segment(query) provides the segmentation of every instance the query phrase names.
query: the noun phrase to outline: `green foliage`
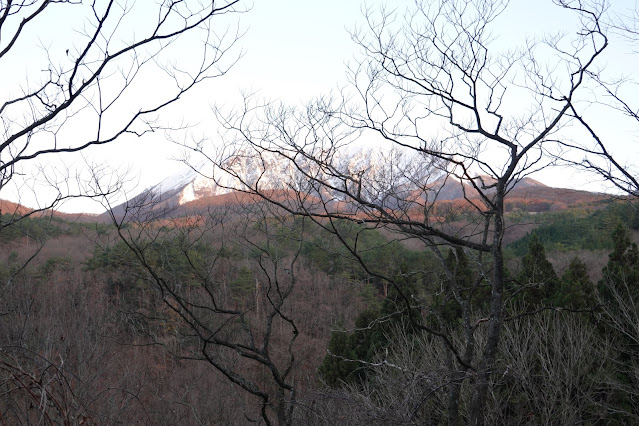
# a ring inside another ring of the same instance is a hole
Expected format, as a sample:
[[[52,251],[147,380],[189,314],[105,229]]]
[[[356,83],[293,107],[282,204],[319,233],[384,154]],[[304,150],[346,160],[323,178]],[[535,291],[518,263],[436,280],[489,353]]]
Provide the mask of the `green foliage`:
[[[318,370],[319,375],[326,384],[331,387],[337,387],[350,379],[360,364],[354,361],[356,358],[351,342],[351,337],[347,332],[340,330],[332,331],[328,346],[328,352]]]
[[[346,383],[362,381],[371,370],[366,367],[378,353],[389,345],[393,333],[398,327],[411,333],[415,330],[408,318],[409,314],[404,301],[399,294],[395,286],[379,277],[386,277],[396,284],[409,300],[416,300],[423,290],[424,272],[434,263],[434,259],[427,253],[410,250],[398,241],[390,241],[377,230],[347,221],[339,221],[334,223],[342,239],[356,251],[357,257],[348,251],[335,235],[317,229],[303,246],[303,255],[311,261],[318,268],[330,275],[360,280],[367,283],[362,292],[362,297],[368,307],[359,314],[355,321],[355,328],[351,333],[340,330],[332,332],[328,347],[328,353],[317,372],[327,385],[334,387]],[[419,320],[420,314],[412,307],[413,311],[413,318]],[[380,304],[379,294],[387,294]],[[362,263],[367,267],[372,276],[362,267]]]
[[[18,239],[27,237],[33,240],[43,241],[48,238],[52,238],[64,235],[69,235],[76,236],[86,232],[92,231],[101,234],[105,234],[111,229],[111,225],[92,223],[82,223],[66,220],[58,217],[33,215],[28,217],[24,217],[6,214],[0,215],[0,226],[5,225],[4,227],[0,227],[0,243],[7,243]]]
[[[522,269],[518,277],[518,281],[520,285],[526,287],[519,294],[517,299],[527,308],[541,304],[552,304],[554,296],[557,291],[559,280],[553,267],[546,257],[545,250],[535,231],[529,241],[528,251],[522,260]]]
[[[0,228],[0,242],[5,243],[21,238],[27,237],[34,240],[42,240],[48,237],[55,237],[65,232],[60,225],[60,221],[56,221],[49,217],[44,218],[32,217],[22,218],[18,220],[13,215],[0,215],[0,223],[4,224],[11,223],[11,225]]]
[[[391,344],[394,332],[401,330],[409,335],[414,334],[417,330],[410,320],[409,312],[394,286],[390,288],[388,297],[379,305],[370,306],[359,314],[355,321],[355,329],[350,334],[342,330],[337,330],[332,332],[327,354],[318,370],[320,376],[326,384],[332,387],[336,387],[346,383],[362,382],[371,371],[366,366],[373,361],[377,355]],[[419,320],[420,314],[415,308],[411,308],[412,320]],[[408,286],[402,289],[405,295],[409,295],[415,291]]]
[[[224,259],[228,259],[239,260],[243,258],[243,255],[239,249],[236,245],[224,245],[218,249],[218,255]]]
[[[316,267],[330,275],[345,275],[354,269],[354,263],[345,247],[337,242],[336,239],[327,233],[320,232],[308,241],[303,242],[302,254],[307,258],[311,260]]]
[[[252,249],[249,253],[250,258],[257,258],[261,256],[266,255],[273,259],[281,259],[297,249],[304,229],[304,218],[294,218],[290,221],[282,220],[282,218],[264,218],[253,225],[253,229],[265,237],[263,243]]]
[[[49,277],[56,270],[69,271],[73,266],[73,261],[70,257],[66,256],[55,256],[46,260],[45,263],[40,266],[39,270],[39,274],[44,277]]]
[[[8,254],[6,262],[0,262],[0,281],[4,282],[11,278],[20,268],[22,264],[18,260],[18,254],[16,251],[12,251]]]
[[[561,278],[557,292],[552,297],[552,303],[554,306],[567,307],[573,309],[583,309],[592,308],[596,304],[593,292],[593,285],[588,274],[586,265],[579,257],[574,257],[571,261]]]
[[[639,224],[638,206],[625,201],[609,202],[604,208],[592,212],[584,211],[567,211],[548,213],[540,216],[543,223],[532,233],[508,246],[508,250],[515,255],[523,256],[523,269],[517,278],[521,284],[542,284],[541,288],[528,290],[519,299],[529,306],[541,303],[557,306],[581,309],[594,306],[594,297],[592,293],[592,284],[589,279],[586,266],[578,259],[573,259],[567,270],[559,281],[552,267],[545,257],[545,249],[560,250],[564,251],[582,249],[590,250],[603,249],[612,249],[611,258],[613,263],[604,270],[604,275],[626,274],[629,272],[618,266],[627,262],[619,250],[626,250],[626,257],[633,256],[629,240],[621,223],[626,223],[633,227],[635,222]]]
[[[320,269],[330,275],[354,279],[366,279],[366,274],[358,261],[339,239],[336,235],[324,230],[317,228],[310,239],[304,242],[302,252],[304,256],[308,258]],[[378,231],[369,229],[364,226],[347,221],[334,221],[333,224],[343,240],[351,247],[355,248],[360,255],[368,261],[374,254],[376,248],[388,242],[380,236]]]
[[[372,309],[377,310],[381,309],[381,303],[379,297],[379,290],[374,287],[371,283],[367,282],[362,289],[360,295],[362,299],[366,306]]]
[[[463,312],[461,303],[467,304],[469,309],[474,310],[485,308],[490,294],[490,287],[480,277],[477,270],[473,267],[473,263],[464,249],[458,246],[449,248],[446,254],[444,270],[438,269],[439,273],[436,279],[432,280],[427,295],[429,302],[428,313],[426,320],[431,328],[441,330],[454,328],[461,324]],[[488,262],[483,264],[488,268]]]
[[[634,231],[639,230],[639,205],[634,204],[636,205],[633,205],[634,209],[634,213],[630,225],[631,229],[636,230]]]
[[[594,212],[582,211],[564,211],[547,213],[531,217],[541,222],[540,226],[536,228],[535,232],[541,242],[547,249],[558,250],[570,250],[585,249],[589,250],[606,249],[611,249],[612,245],[609,236],[619,222],[632,224],[638,218],[637,207],[625,201],[611,202],[603,208]],[[528,234],[521,239],[510,244],[507,249],[516,256],[522,256],[527,252],[532,234]]]
[[[474,275],[469,263],[468,258],[461,247],[456,247],[449,250],[446,260],[446,267],[451,275],[449,286],[459,289],[459,293],[460,297],[467,298],[471,296],[467,294],[474,280]],[[442,317],[450,323],[458,320],[461,316],[461,307],[456,299],[451,298],[445,306]]]
[[[112,245],[104,246],[95,246],[92,255],[85,263],[85,269],[91,271],[101,270],[112,271],[122,268],[130,268],[132,267],[139,268],[139,265],[135,257],[135,255],[125,243],[120,241]]]
[[[606,299],[612,299],[610,292],[622,289],[626,287],[631,291],[633,297],[639,297],[639,251],[636,243],[631,242],[630,238],[627,231],[623,225],[619,223],[612,234],[613,245],[613,249],[609,256],[609,260],[606,266],[602,269],[603,277],[599,284],[599,288]]]
[[[240,299],[244,299],[247,295],[251,294],[255,287],[255,279],[253,273],[249,267],[245,266],[241,266],[238,270],[235,278],[229,282],[229,286],[231,290],[231,296],[236,300]]]
[[[165,276],[166,279],[185,284],[191,285],[200,283],[200,277],[207,275],[207,261],[215,256],[215,249],[202,243],[192,244],[182,236],[178,237],[160,240],[151,244],[147,250],[146,256],[146,260],[151,268]]]
[[[146,287],[143,281],[140,277],[143,276],[143,269],[134,254],[124,242],[120,241],[114,244],[106,246],[95,246],[91,257],[85,262],[84,267],[86,271],[99,272],[101,276],[105,276],[106,280],[106,289],[109,295],[125,303],[132,303],[138,296],[137,292]]]
[[[357,252],[355,257],[336,236],[318,228],[312,232],[311,237],[303,243],[302,254],[321,270],[332,276],[337,276],[348,279],[370,282],[377,290],[379,294],[384,294],[384,288],[388,285],[380,276],[393,280],[403,276],[410,276],[412,281],[419,281],[423,279],[423,271],[433,268],[436,261],[430,253],[423,251],[417,251],[406,248],[401,242],[394,240],[388,240],[379,230],[368,228],[362,225],[346,221],[336,221],[335,226],[338,230],[342,239]],[[366,265],[371,276],[361,264]]]
[[[609,256],[609,260],[602,271],[603,277],[598,284],[599,294],[605,306],[605,311],[609,320],[605,331],[617,336],[618,342],[617,363],[619,367],[617,371],[617,380],[626,386],[636,389],[637,385],[637,366],[636,361],[639,357],[638,337],[636,333],[636,323],[637,315],[636,308],[639,304],[639,251],[636,243],[632,242],[625,227],[620,222],[612,233],[613,249]],[[616,404],[628,412],[632,412],[635,416],[639,415],[639,408],[630,395],[625,392],[617,392],[615,396]]]

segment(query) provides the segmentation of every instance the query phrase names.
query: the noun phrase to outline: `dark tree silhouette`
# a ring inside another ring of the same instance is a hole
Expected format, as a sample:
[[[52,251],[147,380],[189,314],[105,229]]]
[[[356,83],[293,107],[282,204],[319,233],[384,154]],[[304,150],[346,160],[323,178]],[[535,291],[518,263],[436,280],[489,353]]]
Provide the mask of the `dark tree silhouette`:
[[[525,176],[547,166],[552,160],[545,156],[546,145],[556,143],[559,129],[574,120],[573,103],[609,41],[600,21],[604,8],[560,1],[558,7],[575,14],[581,23],[571,39],[541,39],[512,52],[496,52],[491,44],[490,28],[507,6],[506,1],[459,1],[431,3],[418,1],[402,21],[397,12],[366,10],[367,26],[352,35],[363,54],[350,68],[350,85],[339,99],[322,99],[300,111],[276,104],[256,105],[250,98],[243,109],[216,114],[228,131],[226,147],[216,153],[202,145],[189,147],[213,161],[219,169],[213,177],[220,185],[255,194],[293,214],[311,217],[323,228],[335,234],[371,275],[392,283],[407,307],[428,302],[405,290],[399,282],[365,261],[357,240],[344,235],[336,224],[341,219],[384,229],[396,238],[417,241],[432,250],[450,276],[441,246],[461,247],[473,261],[478,278],[466,290],[452,284],[445,291],[461,308],[461,324],[454,330],[434,327],[413,316],[414,325],[442,340],[449,362],[448,424],[483,424],[488,395],[503,326],[506,276],[502,241],[506,229],[504,199],[511,189]],[[466,201],[458,207],[443,203],[449,190],[461,193]],[[523,116],[507,106],[512,97],[528,103]],[[356,150],[370,140],[380,144],[367,158]],[[461,395],[471,395],[467,415],[460,413]],[[471,303],[478,293],[487,294],[484,304]],[[553,52],[552,65],[547,63],[547,48]],[[248,175],[239,164],[251,164]],[[284,184],[274,187],[275,174]],[[470,392],[460,392],[462,385]]]

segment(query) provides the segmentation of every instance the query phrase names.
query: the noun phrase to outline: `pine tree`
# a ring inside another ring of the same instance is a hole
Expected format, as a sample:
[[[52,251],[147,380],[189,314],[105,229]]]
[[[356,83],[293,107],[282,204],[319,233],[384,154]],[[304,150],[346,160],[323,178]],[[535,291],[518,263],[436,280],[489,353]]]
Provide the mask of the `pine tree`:
[[[625,227],[619,223],[612,234],[613,244],[613,249],[609,256],[609,261],[602,270],[603,277],[598,284],[599,291],[604,303],[608,304],[607,308],[613,312],[619,308],[617,305],[624,299],[631,299],[635,302],[639,300],[639,250],[636,243],[632,242]]]
[[[471,268],[467,257],[464,251],[461,247],[456,247],[449,250],[446,258],[445,265],[450,275],[448,286],[456,291],[459,296],[466,298],[472,298],[469,293],[473,280],[473,272]],[[439,310],[439,317],[449,324],[456,322],[461,318],[462,310],[459,301],[449,295],[453,292],[447,292],[449,297],[445,299],[433,296],[435,308]],[[430,321],[436,321],[433,317]]]
[[[593,294],[593,285],[588,274],[586,265],[579,257],[575,256],[571,261],[561,278],[557,293],[553,298],[553,304],[556,306],[566,307],[574,309],[586,309],[595,306],[595,302]]]
[[[404,303],[399,301],[399,296],[396,289],[392,285],[387,296],[381,304],[373,304],[359,314],[355,320],[355,329],[351,334],[341,330],[332,331],[328,347],[328,352],[317,372],[326,384],[332,387],[338,387],[344,383],[363,382],[374,371],[367,367],[391,342],[393,334],[399,329],[410,335],[417,331],[409,318],[409,313]],[[410,295],[413,291],[411,283],[400,283],[404,287],[402,291]],[[411,308],[413,320],[418,320],[420,314],[415,308]]]
[[[604,276],[604,282],[609,285],[617,285],[623,282],[636,289],[639,282],[639,251],[636,243],[631,242],[629,234],[620,222],[612,233],[613,245],[613,250],[609,256],[609,261],[602,271]]]
[[[618,357],[616,361],[619,366],[617,376],[621,384],[631,389],[637,389],[639,385],[639,365],[637,361],[639,357],[639,338],[636,327],[639,317],[636,307],[639,302],[639,251],[636,244],[632,242],[625,227],[619,223],[612,234],[614,249],[609,255],[609,261],[602,271],[603,277],[598,286],[600,297],[604,305],[603,309],[608,318],[606,332],[617,336],[618,346]],[[639,403],[629,394],[623,391],[616,394],[617,405],[621,406],[623,410],[631,412],[635,418],[639,417]]]
[[[553,267],[546,257],[545,250],[537,234],[533,232],[530,239],[527,253],[522,260],[522,270],[518,278],[521,285],[528,287],[523,293],[523,300],[525,305],[551,304],[553,297],[557,290],[559,280]]]
[[[351,336],[346,332],[342,330],[336,330],[331,333],[331,337],[328,344],[328,352],[318,370],[318,373],[324,382],[331,387],[337,387],[344,383],[352,380],[354,371],[359,367],[359,363],[351,361],[357,359],[353,348]]]

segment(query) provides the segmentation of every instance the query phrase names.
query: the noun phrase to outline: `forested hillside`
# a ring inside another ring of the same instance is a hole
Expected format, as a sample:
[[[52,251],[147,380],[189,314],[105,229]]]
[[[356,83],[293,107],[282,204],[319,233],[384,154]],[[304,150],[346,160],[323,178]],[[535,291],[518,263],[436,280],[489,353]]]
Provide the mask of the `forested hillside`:
[[[600,0],[507,1],[503,0],[422,0],[394,2],[197,0],[0,1],[0,425],[466,425],[639,425],[639,171],[637,164],[639,8],[631,2]],[[98,205],[100,215],[61,213],[62,209],[81,212]]]
[[[440,290],[452,286],[471,294],[467,302],[479,306],[487,302],[488,291],[469,251],[441,249],[448,272],[431,251],[416,250],[410,241],[391,239],[373,228],[346,221],[337,225],[358,249],[351,254],[337,238],[306,219],[279,215],[261,205],[228,205],[201,217],[134,225],[118,230],[136,235],[132,252],[113,226],[43,218],[28,219],[2,238],[2,308],[3,351],[1,408],[4,422],[38,421],[101,424],[143,422],[156,424],[243,424],[258,417],[262,406],[299,424],[365,424],[419,424],[446,419],[446,385],[450,379],[443,345],[432,333],[464,333],[461,304]],[[639,270],[633,205],[623,200],[592,208],[534,215],[535,231],[509,245],[504,342],[489,400],[488,419],[496,424],[629,422],[634,416],[636,358],[634,354],[637,295],[631,284]],[[21,270],[34,245],[47,237],[39,254]],[[275,405],[283,393],[288,394],[286,407]],[[529,219],[512,212],[512,219],[527,223]],[[556,258],[571,259],[558,265]],[[479,335],[483,320],[477,319]]]

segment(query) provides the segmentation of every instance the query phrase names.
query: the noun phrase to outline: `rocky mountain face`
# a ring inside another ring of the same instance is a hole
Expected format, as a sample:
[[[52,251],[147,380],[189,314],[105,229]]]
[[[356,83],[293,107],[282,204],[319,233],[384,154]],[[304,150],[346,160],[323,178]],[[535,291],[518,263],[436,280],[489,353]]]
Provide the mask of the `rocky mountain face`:
[[[345,192],[359,194],[361,200],[378,203],[388,208],[396,208],[409,200],[419,201],[428,197],[429,201],[446,201],[477,198],[479,193],[472,185],[443,174],[426,159],[403,155],[397,152],[361,151],[342,159],[330,158],[332,167],[298,158],[294,161],[283,161],[280,156],[264,154],[258,156],[241,153],[229,157],[223,170],[209,163],[200,164],[185,168],[181,173],[168,177],[159,183],[146,189],[129,201],[114,208],[113,211],[118,218],[135,210],[145,210],[145,215],[161,217],[187,214],[191,211],[213,204],[223,203],[237,193],[251,188],[263,191],[291,191],[303,193],[327,203],[348,203],[350,199]],[[531,200],[549,200],[543,207],[570,199],[575,201],[601,198],[604,194],[594,194],[583,191],[552,188],[526,176],[510,190],[509,198],[526,204]],[[489,177],[477,177],[475,182],[480,187],[489,187],[492,182]],[[310,177],[316,177],[329,185],[319,185]]]

